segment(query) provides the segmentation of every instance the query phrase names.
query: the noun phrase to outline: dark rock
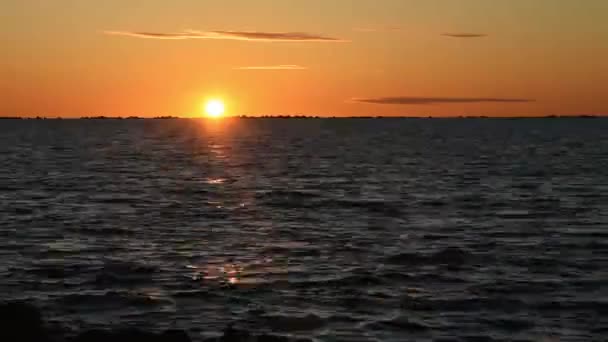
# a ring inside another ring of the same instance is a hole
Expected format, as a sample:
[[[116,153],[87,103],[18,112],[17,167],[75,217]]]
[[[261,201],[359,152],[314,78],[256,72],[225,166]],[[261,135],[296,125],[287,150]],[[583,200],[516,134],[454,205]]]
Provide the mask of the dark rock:
[[[90,330],[82,333],[75,337],[72,341],[75,342],[100,342],[109,341],[113,339],[113,337],[111,333],[107,331],[99,330]]]
[[[82,333],[72,340],[72,342],[190,342],[191,340],[185,331],[177,330],[169,330],[159,335],[152,333],[134,329],[129,329],[127,330],[110,331],[98,330],[92,330]]]
[[[23,303],[6,303],[0,305],[0,342],[57,342],[50,338],[49,330],[46,326],[38,309],[31,305]],[[110,330],[103,330],[95,329],[82,332],[71,338],[62,338],[57,341],[80,342],[191,342],[190,338],[186,332],[181,330],[168,330],[160,334],[151,333],[136,329]],[[312,342],[306,339],[291,339],[287,337],[267,334],[259,335],[254,335],[247,331],[235,329],[230,325],[223,333],[222,337],[205,340],[210,342]],[[323,319],[313,315],[302,317],[281,317],[278,323],[288,330],[308,330],[315,329],[324,325]],[[62,331],[59,335],[68,334],[68,331]]]
[[[471,336],[466,336],[462,338],[464,341],[469,342],[492,342],[497,341],[492,338],[493,337],[482,335],[469,335]]]
[[[463,338],[464,341],[469,342],[492,342],[496,341],[491,337],[489,336],[479,335],[470,335],[472,336],[467,336]]]
[[[285,336],[271,335],[270,334],[254,335],[247,331],[235,329],[234,330],[233,326],[230,326],[224,330],[223,334],[224,335],[217,339],[210,339],[205,342],[291,342],[289,341],[298,342],[311,342],[310,340],[302,339],[291,339]]]
[[[31,305],[24,303],[11,302],[9,303],[0,304],[0,342],[49,342],[53,341],[38,309]],[[135,329],[126,329],[113,331],[99,330],[91,330],[83,332],[75,337],[67,340],[73,342],[192,342],[186,332],[179,330],[168,330],[161,334],[156,334]],[[241,339],[233,340],[234,341],[245,341]]]
[[[25,303],[10,302],[0,305],[0,341],[41,342],[50,341],[45,329],[41,314],[36,307]]]
[[[140,342],[159,341],[159,338],[155,334],[148,332],[141,331],[141,330],[130,329],[126,330],[119,331],[112,333],[113,337],[110,342]]]
[[[167,330],[159,336],[159,342],[191,342],[190,338],[186,332],[181,330]]]
[[[260,342],[288,342],[291,340],[288,338],[283,336],[269,335],[261,335],[257,337],[257,341]]]

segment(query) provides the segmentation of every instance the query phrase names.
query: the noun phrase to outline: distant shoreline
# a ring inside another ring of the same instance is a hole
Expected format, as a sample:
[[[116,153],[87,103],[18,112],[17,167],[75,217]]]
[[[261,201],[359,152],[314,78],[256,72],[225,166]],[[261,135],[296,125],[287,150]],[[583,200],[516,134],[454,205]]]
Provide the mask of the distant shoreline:
[[[599,114],[597,115],[561,115],[539,116],[429,116],[425,117],[421,116],[296,116],[287,115],[265,116],[228,116],[223,119],[431,119],[435,120],[446,119],[568,119],[579,118],[589,119],[608,118],[608,114]],[[132,116],[126,117],[98,116],[88,117],[90,116],[78,117],[41,117],[43,116],[31,117],[9,116],[4,117],[0,116],[0,120],[179,120],[208,120],[204,117],[182,117],[174,116],[142,117]]]

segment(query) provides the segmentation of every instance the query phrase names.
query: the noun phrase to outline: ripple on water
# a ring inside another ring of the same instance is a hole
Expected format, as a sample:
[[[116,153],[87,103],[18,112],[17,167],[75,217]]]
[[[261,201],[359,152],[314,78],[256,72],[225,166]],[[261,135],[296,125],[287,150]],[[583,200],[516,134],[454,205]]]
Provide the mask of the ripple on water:
[[[326,326],[326,320],[314,314],[307,314],[309,315],[301,316],[275,315],[263,317],[266,323],[271,329],[277,331],[290,332],[309,331],[318,330]]]
[[[425,253],[408,253],[410,252],[401,253],[387,257],[386,261],[390,263],[405,266],[415,266],[436,265],[459,266],[463,265],[473,259],[473,253],[457,247],[448,247],[446,248],[431,254]]]

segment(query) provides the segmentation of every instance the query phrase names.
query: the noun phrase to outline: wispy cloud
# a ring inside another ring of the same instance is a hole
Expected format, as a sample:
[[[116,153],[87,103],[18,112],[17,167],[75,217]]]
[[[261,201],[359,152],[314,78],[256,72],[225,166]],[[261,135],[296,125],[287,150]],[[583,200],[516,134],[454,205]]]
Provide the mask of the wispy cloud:
[[[267,66],[252,66],[236,67],[233,69],[240,70],[306,70],[307,68],[303,66],[297,65],[269,65]]]
[[[400,27],[396,26],[388,26],[384,27],[359,27],[353,28],[354,31],[363,32],[391,32],[400,31],[404,30]]]
[[[480,38],[489,36],[487,34],[479,33],[443,33],[442,36],[454,38]]]
[[[410,97],[404,96],[402,97],[389,97],[367,98],[358,98],[353,100],[357,102],[377,104],[398,105],[428,105],[452,103],[519,103],[534,102],[534,99],[512,98],[494,98],[474,97],[470,98],[462,97]]]
[[[254,41],[279,42],[345,42],[346,40],[322,35],[300,32],[269,32],[247,31],[203,31],[188,30],[174,33],[156,32],[128,31],[103,31],[103,33],[110,35],[119,35],[139,38],[154,39],[176,40],[197,39],[235,40]]]
[[[184,39],[188,39],[201,38],[192,34],[184,33],[165,33],[143,32],[116,31],[103,31],[104,34],[111,35],[116,35],[134,37],[138,38],[155,39],[179,40]]]

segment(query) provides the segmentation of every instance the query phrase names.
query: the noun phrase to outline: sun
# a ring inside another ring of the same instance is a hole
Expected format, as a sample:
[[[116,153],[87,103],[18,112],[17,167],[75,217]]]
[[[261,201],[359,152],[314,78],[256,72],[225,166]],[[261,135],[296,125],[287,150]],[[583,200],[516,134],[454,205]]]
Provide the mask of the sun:
[[[204,106],[204,110],[207,117],[212,118],[219,118],[223,116],[225,111],[225,107],[224,102],[218,99],[213,99],[207,101]]]

